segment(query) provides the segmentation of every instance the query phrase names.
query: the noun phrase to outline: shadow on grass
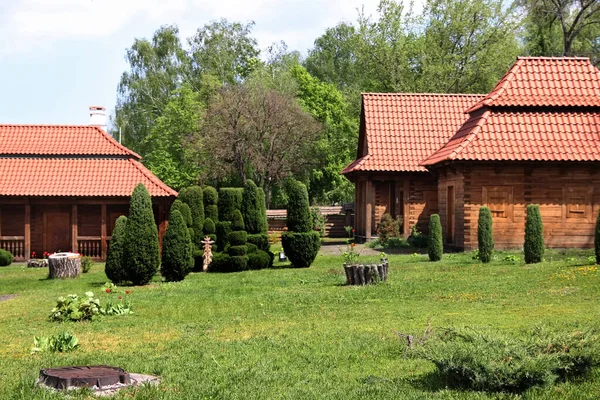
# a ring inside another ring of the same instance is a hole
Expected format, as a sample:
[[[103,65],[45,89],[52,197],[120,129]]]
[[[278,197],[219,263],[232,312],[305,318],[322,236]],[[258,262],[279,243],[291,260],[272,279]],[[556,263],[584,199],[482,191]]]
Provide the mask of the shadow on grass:
[[[448,377],[436,370],[431,372],[427,373],[416,378],[407,380],[414,388],[425,391],[431,392],[435,392],[447,389],[456,390],[463,390],[465,389],[448,378]]]
[[[274,265],[271,267],[267,269],[271,269],[278,270],[285,269],[303,269],[301,268],[294,267],[291,263],[285,263],[283,264]]]

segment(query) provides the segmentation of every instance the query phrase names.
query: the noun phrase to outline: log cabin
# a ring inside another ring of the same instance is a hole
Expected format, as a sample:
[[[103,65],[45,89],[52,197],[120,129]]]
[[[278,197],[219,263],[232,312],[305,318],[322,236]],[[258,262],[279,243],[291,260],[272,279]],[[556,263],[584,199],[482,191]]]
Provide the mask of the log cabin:
[[[529,204],[539,204],[544,227],[545,244],[549,247],[591,247],[594,243],[594,227],[600,208],[600,72],[587,58],[565,57],[520,57],[490,93],[465,108],[466,118],[446,142],[418,163],[432,175],[437,187],[437,211],[440,215],[445,242],[449,247],[468,250],[477,248],[477,222],[479,208],[484,205],[491,209],[493,217],[493,233],[497,249],[521,248],[524,240],[525,208]],[[392,164],[402,160],[402,153],[414,151],[414,144],[404,138],[398,147],[390,148],[384,158]],[[356,204],[366,197],[373,208],[378,207],[376,191],[371,188],[371,194],[365,194],[357,183]],[[399,115],[380,113],[385,119],[406,118]],[[432,115],[421,114],[422,124],[427,126]],[[393,129],[389,135],[399,135]],[[359,158],[346,169],[359,162]],[[356,222],[362,223],[360,216]]]
[[[340,172],[355,184],[354,222],[355,234],[358,238],[369,240],[376,232],[377,225],[384,213],[402,217],[404,234],[408,236],[415,225],[421,232],[427,232],[429,216],[438,212],[438,199],[437,177],[420,163],[445,144],[468,118],[464,111],[478,101],[483,99],[485,95],[437,94],[365,93],[362,97],[362,106],[357,159]]]
[[[137,183],[144,183],[151,196],[160,240],[165,233],[168,210],[177,193],[143,166],[139,155],[118,143],[99,126],[19,125],[0,125],[0,247],[12,252],[16,260],[28,259],[34,253],[40,258],[44,252],[75,251],[98,260],[105,260],[114,223],[119,216],[128,214],[130,196]]]

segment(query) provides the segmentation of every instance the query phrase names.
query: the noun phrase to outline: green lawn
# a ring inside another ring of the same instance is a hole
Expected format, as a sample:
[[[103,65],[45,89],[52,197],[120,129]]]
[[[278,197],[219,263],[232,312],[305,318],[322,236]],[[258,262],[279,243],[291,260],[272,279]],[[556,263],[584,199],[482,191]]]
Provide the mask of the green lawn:
[[[127,371],[160,375],[164,383],[157,388],[143,388],[120,395],[122,399],[434,399],[541,398],[600,399],[600,371],[594,371],[586,382],[567,382],[552,388],[531,390],[522,396],[491,394],[445,389],[431,378],[435,367],[427,361],[404,357],[405,345],[393,331],[421,335],[429,318],[434,329],[452,326],[490,327],[506,332],[517,332],[541,323],[568,330],[595,325],[599,314],[600,274],[588,261],[591,251],[546,252],[546,262],[530,266],[503,260],[508,253],[500,253],[490,265],[481,265],[468,254],[445,255],[442,262],[430,263],[424,255],[391,255],[389,282],[371,287],[345,287],[340,255],[319,255],[312,268],[299,270],[278,264],[276,269],[228,274],[193,273],[183,283],[154,283],[145,287],[119,288],[120,293],[133,288],[135,315],[108,317],[89,323],[51,323],[47,318],[57,296],[92,291],[104,302],[109,295],[100,292],[106,278],[99,263],[79,279],[60,281],[45,280],[45,270],[25,269],[22,265],[0,268],[0,294],[17,294],[16,298],[0,302],[0,399],[56,399],[65,397],[35,388],[33,384],[41,368],[71,365],[106,364],[124,367]],[[71,331],[80,339],[81,348],[73,353],[29,355],[34,336],[55,334],[64,330]],[[69,398],[90,398],[89,394],[77,393]]]

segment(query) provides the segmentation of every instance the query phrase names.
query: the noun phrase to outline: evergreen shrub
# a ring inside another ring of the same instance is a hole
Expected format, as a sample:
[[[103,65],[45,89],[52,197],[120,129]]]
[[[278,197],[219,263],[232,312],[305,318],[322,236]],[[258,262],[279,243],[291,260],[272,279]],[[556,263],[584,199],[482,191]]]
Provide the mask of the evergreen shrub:
[[[215,224],[211,218],[207,218],[204,220],[203,231],[205,235],[214,234],[216,233],[216,228]]]
[[[293,266],[297,268],[305,268],[309,267],[315,259],[321,245],[321,240],[318,232],[288,232],[283,233],[281,238],[284,251]]]
[[[248,234],[247,237],[247,242],[256,245],[259,249],[263,251],[268,252],[270,248],[269,238],[267,234],[261,234]]]
[[[0,249],[0,266],[8,266],[12,264],[14,258],[12,254],[8,251],[3,249]]]
[[[191,186],[181,191],[178,198],[189,206],[192,219],[192,227],[194,231],[194,237],[192,241],[196,248],[201,248],[202,244],[199,242],[203,239],[201,234],[203,230],[204,214],[203,191],[199,186]]]
[[[437,261],[441,260],[443,253],[443,245],[442,230],[440,218],[438,214],[432,214],[430,217],[429,226],[428,249],[428,253],[430,261]]]
[[[214,187],[210,186],[205,186],[203,189],[203,199],[205,207],[211,205],[217,205],[218,203],[218,193],[216,189]]]
[[[231,221],[232,223],[231,227],[233,231],[245,230],[245,227],[243,218],[242,213],[238,210],[234,210]]]
[[[193,225],[193,220],[191,212],[191,210],[188,204],[184,203],[183,202],[179,210],[181,213],[185,223],[187,227],[192,227]]]
[[[386,213],[382,215],[382,216],[380,221],[378,225],[378,235],[380,244],[385,244],[388,239],[393,238],[398,238],[402,237],[401,229],[402,227],[403,221],[402,217],[398,216],[395,220],[390,213]]]
[[[128,280],[124,263],[124,255],[123,257],[125,242],[124,244],[125,232],[128,218],[122,214],[116,221],[112,234],[105,264],[105,273],[109,280],[116,284],[118,284],[124,281]]]
[[[228,236],[231,231],[231,221],[221,221],[216,224],[216,228],[217,242],[216,240],[218,251],[224,251],[226,247],[229,243],[228,240]]]
[[[287,208],[287,223],[288,231],[295,232],[311,232],[313,229],[313,223],[309,205],[308,194],[306,187],[303,183],[292,179],[287,184],[287,193],[289,198]]]
[[[140,183],[136,187],[131,195],[129,217],[126,225],[124,241],[124,263],[127,279],[131,281],[134,285],[145,285],[150,281],[159,268],[160,263],[158,233],[157,227],[155,223],[150,195],[144,185]]]
[[[244,245],[247,241],[247,236],[248,236],[246,231],[232,231],[228,233],[227,238],[227,242],[232,246],[240,245]]]
[[[271,259],[270,255],[266,252],[261,250],[256,251],[248,255],[248,270],[258,270],[270,267]]]
[[[527,206],[526,215],[525,231],[524,254],[525,262],[528,264],[541,262],[543,257],[544,251],[543,225],[539,207],[539,205],[531,204]]]
[[[258,247],[256,245],[247,242],[245,245],[247,248],[247,254],[256,253],[254,252],[258,251]]]
[[[243,218],[245,229],[249,234],[255,234],[260,233],[261,225],[261,215],[262,217],[260,200],[257,187],[252,180],[247,180],[243,190],[242,198],[241,211]]]
[[[230,256],[230,270],[231,272],[235,272],[247,270],[248,261],[249,257],[245,255],[243,256]]]
[[[247,255],[248,251],[248,247],[245,245],[231,245],[228,249],[228,254],[231,256],[243,256]]]
[[[176,210],[171,213],[163,242],[162,254],[161,273],[167,281],[180,281],[184,279],[194,266],[193,247],[183,216],[179,211]]]
[[[209,218],[215,222],[215,223],[219,221],[218,205],[209,205],[205,207],[205,218]]]
[[[478,228],[478,240],[479,258],[483,263],[487,263],[491,261],[494,245],[492,225],[492,217],[490,209],[484,206],[479,209]]]
[[[257,192],[258,198],[258,202],[260,206],[259,233],[268,234],[268,223],[266,211],[266,197],[263,189],[259,187]]]
[[[211,263],[208,268],[208,272],[230,272],[230,257],[228,254],[219,252],[217,253],[213,253],[213,258]]]
[[[233,215],[235,210],[240,210],[242,198],[242,191],[238,188],[220,188],[218,194],[218,213],[220,221],[233,221]]]

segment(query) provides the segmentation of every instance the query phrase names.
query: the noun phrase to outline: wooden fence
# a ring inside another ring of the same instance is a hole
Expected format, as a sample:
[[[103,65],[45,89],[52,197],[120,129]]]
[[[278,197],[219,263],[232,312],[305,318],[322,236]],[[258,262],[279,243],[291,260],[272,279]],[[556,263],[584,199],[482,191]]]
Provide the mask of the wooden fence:
[[[345,226],[353,226],[353,215],[352,208],[347,206],[337,206],[319,207],[319,211],[325,220],[325,237],[339,238],[346,237]],[[287,212],[285,209],[278,209],[276,210],[267,210],[267,217],[270,234],[275,234],[283,232],[286,226]]]

